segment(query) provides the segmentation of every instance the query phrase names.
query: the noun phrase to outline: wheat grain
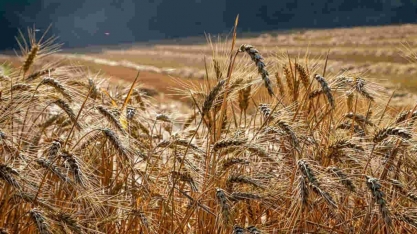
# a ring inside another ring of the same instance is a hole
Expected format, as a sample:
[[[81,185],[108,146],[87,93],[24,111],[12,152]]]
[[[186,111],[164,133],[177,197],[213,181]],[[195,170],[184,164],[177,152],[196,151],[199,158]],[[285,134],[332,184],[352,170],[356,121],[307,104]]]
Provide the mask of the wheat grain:
[[[352,180],[348,178],[349,177],[338,168],[334,167],[332,167],[328,169],[332,174],[339,178],[340,182],[349,190],[353,192],[357,191],[356,190],[356,188]]]
[[[284,86],[282,82],[281,77],[280,77],[278,72],[275,73],[275,74],[277,86],[279,91],[281,95],[284,95]]]
[[[298,188],[299,190],[299,194],[301,202],[303,205],[303,209],[307,207],[308,205],[308,199],[309,193],[308,189],[307,184],[303,176],[299,176],[298,180],[299,180]]]
[[[55,115],[54,115],[49,118],[43,123],[38,125],[39,128],[44,129],[45,129],[53,125],[55,122],[56,121],[62,116],[58,114],[57,114]]]
[[[260,103],[259,108],[265,120],[271,121],[273,120],[275,116],[272,116],[271,113],[272,113],[271,110],[267,104],[261,104]]]
[[[248,229],[247,230],[252,234],[261,234],[260,230],[258,229],[254,226],[250,226],[246,228]]]
[[[398,124],[403,122],[409,119],[411,119],[410,124],[413,124],[415,121],[416,116],[417,118],[417,111],[412,112],[412,110],[408,110],[410,111],[405,111],[401,113],[400,114],[397,118],[395,122],[396,123]]]
[[[269,78],[269,74],[267,70],[266,71],[266,66],[264,62],[263,63],[263,58],[260,54],[258,50],[255,49],[252,45],[244,44],[240,46],[239,51],[240,52],[245,52],[251,57],[252,61],[254,61],[258,69],[258,73],[261,74],[264,84],[267,89],[270,96],[273,96],[274,94],[272,87],[271,82]]]
[[[314,98],[319,96],[320,95],[324,93],[325,92],[321,89],[316,89],[318,90],[314,90],[310,92],[308,97],[310,98],[308,99],[314,99]]]
[[[43,159],[36,159],[35,161],[41,166],[46,169],[49,170],[55,175],[59,178],[64,182],[69,183],[71,183],[71,179],[69,178],[64,174],[62,172],[60,168],[52,164],[49,160]]]
[[[13,168],[3,164],[0,164],[0,178],[9,184],[18,189],[22,188],[21,187],[20,183],[16,180],[15,176],[19,176],[19,173]]]
[[[376,132],[376,133],[374,136],[373,141],[374,143],[378,143],[382,141],[388,137],[389,136],[397,136],[405,140],[411,139],[412,137],[412,136],[406,129],[393,127],[387,127]]]
[[[10,90],[13,92],[14,91],[27,91],[31,89],[32,87],[32,86],[27,84],[23,84],[19,83],[21,84],[16,84],[12,86]]]
[[[56,71],[56,69],[54,68],[48,68],[50,69],[41,70],[33,73],[26,78],[26,81],[30,81],[29,82],[37,79],[45,75],[51,74],[52,73]]]
[[[246,149],[251,153],[260,157],[263,159],[267,160],[266,161],[275,163],[275,160],[272,158],[270,156],[265,150],[258,146],[254,145],[246,145]]]
[[[233,234],[244,234],[244,229],[241,227],[237,225],[235,225],[233,229]]]
[[[405,222],[409,224],[415,228],[417,228],[417,221],[411,217],[406,214],[401,214],[397,216],[398,219]]]
[[[291,144],[297,149],[299,149],[299,142],[298,138],[293,130],[289,124],[285,121],[281,120],[277,120],[275,124],[277,126],[282,129],[285,133],[289,135],[291,140]]]
[[[56,219],[61,222],[65,223],[71,230],[73,232],[77,234],[81,234],[85,232],[82,231],[82,228],[74,217],[68,214],[61,212],[57,214],[56,215]]]
[[[246,111],[249,105],[249,100],[251,93],[251,87],[250,85],[245,88],[239,91],[239,107],[242,111]]]
[[[22,67],[23,72],[24,76],[28,70],[29,70],[31,66],[34,62],[36,57],[37,56],[40,49],[40,46],[38,44],[34,44],[31,49],[27,56],[25,61]]]
[[[140,210],[132,210],[132,214],[136,216],[139,216],[140,219],[142,224],[147,228],[149,229],[150,225],[148,220],[144,212]]]
[[[309,165],[306,161],[302,160],[299,160],[298,163],[299,169],[302,173],[308,180],[310,183],[318,187],[319,187],[319,184],[317,179],[314,173],[311,169]]]
[[[232,221],[231,212],[231,208],[229,204],[225,193],[224,190],[220,189],[221,188],[216,188],[216,197],[219,204],[220,204],[222,216],[225,223],[227,224],[231,222]]]
[[[234,192],[230,195],[232,199],[237,201],[242,200],[261,200],[262,198],[263,197],[257,194],[241,192]]]
[[[75,126],[77,129],[81,130],[81,126],[78,122],[76,118],[76,116],[72,109],[69,105],[69,104],[64,101],[60,99],[59,99],[54,102],[54,104],[55,104],[59,107],[68,115],[72,122]]]
[[[295,63],[295,68],[297,71],[299,75],[301,81],[302,81],[303,85],[307,91],[308,87],[309,88],[310,83],[307,73],[305,69],[301,64],[297,63]]]
[[[167,115],[163,114],[157,114],[156,119],[156,120],[168,123],[171,123],[171,120]]]
[[[40,87],[42,85],[47,85],[52,87],[57,91],[63,95],[63,97],[64,97],[70,101],[72,101],[72,97],[71,96],[68,92],[66,88],[58,81],[52,78],[45,78],[39,83],[38,87]]]
[[[250,162],[246,160],[241,158],[235,158],[231,157],[226,159],[225,159],[222,164],[222,166],[223,170],[227,170],[230,167],[237,164],[246,165],[250,164],[248,163]]]
[[[222,149],[226,149],[230,147],[236,147],[244,145],[246,142],[246,140],[230,139],[226,139],[228,140],[223,140],[216,142],[213,146],[213,151],[216,152]]]
[[[0,74],[0,81],[10,81],[10,77],[6,75],[2,74]]]
[[[127,107],[126,110],[126,118],[129,120],[133,119],[136,113],[136,109],[132,107]]]
[[[293,93],[294,91],[294,86],[295,86],[294,82],[294,78],[292,73],[289,68],[285,65],[283,68],[286,80],[286,83],[288,87],[290,92],[288,93]]]
[[[331,92],[331,89],[325,79],[321,76],[317,74],[315,74],[315,78],[319,83],[321,86],[323,92],[325,93],[329,103],[331,105],[332,109],[335,107],[335,101]]]
[[[140,107],[141,110],[144,111],[146,110],[145,104],[141,94],[139,90],[135,89],[134,88],[133,95],[135,97],[136,103],[138,103]]]
[[[366,98],[372,101],[374,101],[374,97],[366,90],[365,85],[366,83],[364,79],[363,78],[355,77],[355,88],[357,92]]]
[[[213,58],[213,65],[216,76],[216,79],[219,80],[222,78],[223,74],[222,74],[219,61]]]
[[[251,185],[257,188],[265,188],[259,182],[249,177],[242,175],[233,175],[229,177],[226,182],[227,190],[230,191],[232,190],[233,186],[233,184],[237,183],[240,184],[246,184]]]
[[[222,89],[224,84],[226,80],[222,79],[224,80],[217,81],[219,82],[214,86],[205,99],[201,109],[201,113],[202,117],[203,117],[208,114],[208,113],[211,109],[215,100]]]
[[[354,123],[345,122],[340,124],[337,127],[337,129],[341,129],[350,131],[352,129],[352,125],[353,125],[353,129],[354,133],[359,135],[360,136],[365,136],[365,132],[362,129],[362,128],[357,125],[352,124]]]
[[[375,126],[372,122],[368,120],[368,118],[362,115],[353,113],[352,112],[348,112],[350,113],[345,114],[345,117],[351,119],[352,119],[359,124],[365,125],[366,123],[366,125]]]
[[[58,155],[59,150],[60,152],[62,141],[58,140],[53,140],[52,144],[51,145],[48,149],[47,152],[48,160],[53,162]]]
[[[55,208],[48,204],[43,200],[38,198],[38,199],[35,200],[35,195],[28,193],[26,193],[21,191],[15,194],[10,198],[17,201],[19,199],[21,199],[26,202],[29,203],[33,204],[37,206],[41,206],[43,208],[48,210],[49,211],[54,212],[55,210]]]
[[[226,93],[226,99],[229,98],[232,93],[242,85],[243,79],[241,78],[234,80],[229,86]],[[212,108],[214,111],[214,113],[218,113],[221,109],[222,104],[223,102],[222,98],[224,97],[221,92],[217,97],[214,102],[214,104]]]
[[[125,130],[122,126],[119,119],[114,116],[110,111],[102,106],[97,106],[97,109],[107,120],[109,122],[121,132],[121,133],[126,134],[127,134]]]
[[[49,227],[46,221],[44,216],[38,209],[34,208],[29,212],[31,217],[35,223],[36,226],[40,234],[49,234],[53,232],[50,232]]]
[[[177,178],[182,181],[187,182],[191,188],[194,192],[198,192],[198,188],[194,180],[188,172],[181,173],[176,171],[172,171],[171,173],[174,179]]]
[[[73,175],[74,179],[75,182],[84,187],[85,187],[85,185],[84,176],[79,163],[77,159],[71,154],[67,152],[63,152],[60,156],[64,159],[64,164],[67,164],[67,166],[71,171]]]
[[[348,140],[342,139],[343,140],[338,140],[330,145],[328,148],[329,151],[328,156],[330,158],[339,154],[343,152],[340,151],[343,149],[352,149],[358,151],[364,151],[364,149],[362,146],[349,142]]]
[[[113,146],[121,155],[126,156],[127,156],[127,150],[123,145],[118,136],[111,130],[106,128],[101,130]]]
[[[370,190],[372,195],[376,202],[379,206],[380,211],[384,221],[387,226],[391,226],[392,221],[391,220],[390,213],[386,205],[387,203],[384,197],[385,195],[381,190],[381,186],[378,180],[374,178],[367,176],[366,177],[366,181],[367,185]]]
[[[324,191],[318,186],[312,183],[309,183],[309,185],[316,194],[322,197],[323,197],[327,204],[334,208],[337,208],[337,204],[336,203],[332,197],[328,192]]]

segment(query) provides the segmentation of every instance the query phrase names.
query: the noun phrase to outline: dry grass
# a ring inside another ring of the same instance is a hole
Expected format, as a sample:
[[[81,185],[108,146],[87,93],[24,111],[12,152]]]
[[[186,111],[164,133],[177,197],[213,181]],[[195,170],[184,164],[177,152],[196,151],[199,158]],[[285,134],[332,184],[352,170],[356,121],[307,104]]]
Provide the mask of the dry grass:
[[[250,56],[237,56],[235,62],[229,53],[214,52],[215,60],[207,60],[207,78],[198,82],[163,83],[163,88],[182,97],[185,102],[192,104],[192,110],[179,117],[177,109],[163,108],[134,86],[110,86],[99,75],[93,78],[89,72],[73,66],[48,62],[48,58],[39,51],[36,56],[26,56],[36,44],[35,40],[23,53],[24,60],[6,73],[7,79],[1,79],[0,136],[0,231],[11,233],[314,233],[416,233],[417,215],[415,211],[417,164],[414,156],[417,150],[414,107],[409,107],[400,114],[390,106],[390,94],[376,84],[363,77],[345,72],[342,77],[328,72],[324,61],[288,55],[270,60],[259,56],[268,52],[244,45]],[[269,79],[268,74],[277,74],[279,84],[273,79]],[[235,48],[231,55],[239,54]],[[160,82],[167,81],[161,75]],[[27,79],[34,73],[36,78]]]

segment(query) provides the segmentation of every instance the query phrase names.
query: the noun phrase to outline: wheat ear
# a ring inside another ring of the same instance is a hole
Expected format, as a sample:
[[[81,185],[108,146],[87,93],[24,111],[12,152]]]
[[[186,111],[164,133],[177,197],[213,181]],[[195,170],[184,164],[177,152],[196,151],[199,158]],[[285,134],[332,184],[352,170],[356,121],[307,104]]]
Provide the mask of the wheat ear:
[[[270,96],[273,96],[274,94],[272,87],[271,82],[269,78],[269,74],[267,70],[266,71],[266,66],[264,62],[263,63],[263,58],[260,54],[258,50],[255,49],[252,45],[244,44],[240,46],[239,51],[240,52],[245,52],[251,57],[252,61],[254,61],[258,69],[258,73],[261,74],[264,84],[267,89]]]

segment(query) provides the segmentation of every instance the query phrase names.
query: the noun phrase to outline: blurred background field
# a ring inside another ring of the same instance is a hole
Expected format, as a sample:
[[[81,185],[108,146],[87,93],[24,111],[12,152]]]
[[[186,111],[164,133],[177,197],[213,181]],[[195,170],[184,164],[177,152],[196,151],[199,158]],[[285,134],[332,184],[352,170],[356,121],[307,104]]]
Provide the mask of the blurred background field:
[[[0,45],[0,62],[9,61],[4,55],[14,54],[13,49],[18,49],[14,36],[18,36],[18,30],[36,26],[40,36],[52,22],[49,34],[59,35],[59,42],[64,44],[64,50],[57,57],[70,59],[67,63],[84,65],[93,71],[102,71],[114,81],[131,81],[135,75],[135,70],[142,70],[141,79],[142,84],[167,94],[173,93],[166,87],[177,84],[170,77],[189,80],[198,83],[204,76],[204,60],[211,61],[212,49],[208,44],[204,34],[210,34],[213,42],[217,41],[216,35],[221,35],[221,42],[230,34],[236,15],[240,15],[237,44],[244,43],[252,44],[261,51],[267,64],[273,63],[272,58],[287,53],[293,58],[303,59],[307,50],[310,59],[324,61],[327,52],[330,50],[328,72],[335,75],[345,71],[367,77],[377,79],[390,89],[398,88],[402,91],[417,93],[416,67],[410,59],[417,44],[417,0],[386,0],[366,1],[354,0],[350,1],[338,0],[297,1],[289,0],[276,1],[268,0],[258,2],[246,0],[235,2],[219,0],[185,0],[181,1],[159,0],[150,1],[116,0],[89,1],[81,0],[65,1],[47,0],[5,0],[0,2],[0,11],[3,15],[0,25],[4,36]],[[226,51],[230,48],[230,42],[227,46],[223,43],[219,47]],[[399,91],[397,95],[407,95]]]
[[[390,90],[397,90],[395,97],[412,97],[410,93],[417,93],[417,68],[414,62],[417,40],[417,25],[410,24],[393,26],[364,27],[312,30],[297,30],[282,32],[270,32],[255,34],[246,34],[238,35],[237,44],[248,43],[257,47],[264,55],[266,64],[271,63],[278,57],[288,54],[293,58],[302,61],[306,59],[306,53],[308,59],[324,63],[326,55],[329,51],[328,73],[334,75],[345,73],[354,74],[378,81]],[[197,37],[180,40],[169,40],[158,43],[145,43],[127,44],[115,46],[95,46],[91,48],[75,49],[65,49],[58,54],[53,55],[52,59],[64,59],[65,63],[85,66],[93,72],[101,72],[110,78],[112,82],[131,82],[135,76],[137,70],[141,70],[140,82],[145,86],[170,97],[173,92],[172,88],[176,88],[181,86],[180,80],[197,84],[201,82],[205,75],[205,62],[213,59],[213,50],[227,53],[229,44],[224,43],[227,36],[207,35],[207,38]],[[0,57],[0,62],[5,66],[13,66],[13,59],[3,53]],[[211,37],[211,44],[206,40]],[[15,57],[16,65],[19,61]]]

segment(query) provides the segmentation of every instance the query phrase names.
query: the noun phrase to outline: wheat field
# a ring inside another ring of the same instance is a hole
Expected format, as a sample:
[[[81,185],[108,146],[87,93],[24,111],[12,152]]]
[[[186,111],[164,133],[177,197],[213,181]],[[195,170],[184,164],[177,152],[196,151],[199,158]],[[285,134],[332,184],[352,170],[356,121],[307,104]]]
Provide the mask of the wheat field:
[[[250,38],[236,39],[236,32],[227,40],[208,42],[210,56],[193,57],[193,49],[201,51],[204,46],[187,47],[191,62],[200,66],[183,63],[191,69],[191,75],[155,69],[155,64],[139,67],[125,62],[133,72],[123,74],[131,82],[117,85],[102,72],[96,72],[93,67],[110,61],[77,55],[84,62],[83,66],[67,61],[71,54],[55,53],[61,48],[54,37],[36,37],[34,31],[30,29],[21,37],[19,58],[3,58],[7,63],[0,71],[0,233],[253,233],[415,233],[417,229],[417,187],[416,132],[417,104],[397,97],[394,90],[385,87],[356,68],[337,70],[326,52],[317,57],[316,52],[294,45],[303,53],[271,53],[268,47],[251,45]],[[148,71],[159,75],[158,81],[164,82],[156,91],[143,86],[144,76]],[[310,35],[315,45],[324,47],[316,37],[328,40],[325,31]],[[413,43],[404,46],[409,61],[414,61]],[[366,45],[367,40],[345,37],[346,43],[352,40]],[[166,91],[172,94],[165,99],[154,93]],[[414,27],[409,27],[388,29],[402,32]],[[415,67],[415,62],[404,66]],[[343,46],[344,41],[335,40]]]

